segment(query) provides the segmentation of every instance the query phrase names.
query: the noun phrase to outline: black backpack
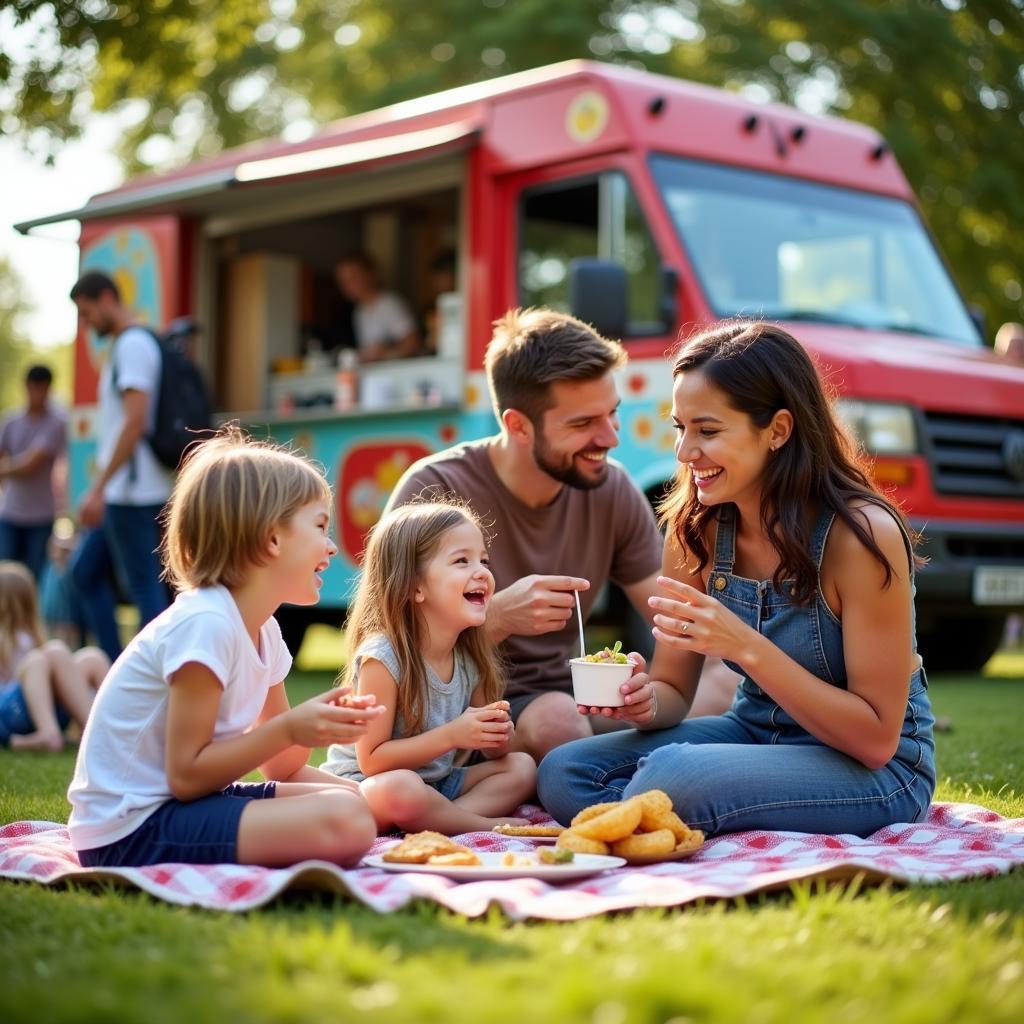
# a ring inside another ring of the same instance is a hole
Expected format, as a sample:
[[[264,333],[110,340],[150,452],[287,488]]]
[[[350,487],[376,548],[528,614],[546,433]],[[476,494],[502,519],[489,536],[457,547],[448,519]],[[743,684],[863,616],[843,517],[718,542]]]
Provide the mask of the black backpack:
[[[202,438],[202,432],[212,430],[212,408],[207,387],[198,367],[175,346],[170,344],[153,329],[144,325],[133,325],[149,333],[158,344],[161,355],[161,369],[156,399],[155,416],[153,430],[146,438],[157,460],[168,469],[177,469],[187,448]],[[117,391],[116,359],[112,366],[112,384]]]

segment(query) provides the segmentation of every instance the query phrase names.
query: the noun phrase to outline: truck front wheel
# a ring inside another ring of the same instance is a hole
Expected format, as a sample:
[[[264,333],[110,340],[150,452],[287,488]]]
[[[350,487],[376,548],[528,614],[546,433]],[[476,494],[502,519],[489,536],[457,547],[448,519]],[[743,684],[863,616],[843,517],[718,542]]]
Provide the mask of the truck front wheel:
[[[929,620],[919,631],[918,648],[927,672],[979,672],[999,647],[1004,633],[1005,621],[1004,617],[958,616],[938,616]]]

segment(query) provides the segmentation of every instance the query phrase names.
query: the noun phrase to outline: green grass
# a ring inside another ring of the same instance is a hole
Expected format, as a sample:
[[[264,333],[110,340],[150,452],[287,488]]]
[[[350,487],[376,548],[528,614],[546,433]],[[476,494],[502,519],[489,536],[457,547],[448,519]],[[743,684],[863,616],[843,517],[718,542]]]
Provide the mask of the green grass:
[[[74,887],[58,890],[0,881],[0,1020],[60,1022],[249,1022],[400,1021],[587,1022],[591,1024],[680,1024],[684,1021],[763,1022],[1009,1022],[1024,1018],[1024,871],[1009,876],[934,887],[876,888],[806,884],[754,899],[621,914],[574,923],[510,923],[497,912],[473,922],[425,904],[383,917],[343,899],[294,893],[255,913],[232,915],[177,908],[113,888]],[[938,736],[939,799],[979,802],[1008,816],[1024,817],[1024,753],[1019,724],[1024,718],[1024,655],[1004,655],[991,662],[985,677],[938,677],[931,686],[936,713],[952,717],[953,730]],[[30,818],[65,820],[64,794],[74,755],[29,756],[0,751],[0,821]],[[293,702],[329,687],[337,660],[288,684]]]

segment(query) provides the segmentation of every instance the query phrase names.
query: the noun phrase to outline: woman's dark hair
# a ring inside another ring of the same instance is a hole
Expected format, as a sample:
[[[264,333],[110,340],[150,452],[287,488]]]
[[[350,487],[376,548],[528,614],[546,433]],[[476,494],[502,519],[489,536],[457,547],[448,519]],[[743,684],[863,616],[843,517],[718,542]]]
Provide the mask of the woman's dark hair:
[[[765,470],[760,512],[762,527],[781,560],[772,580],[777,589],[788,578],[795,580],[795,600],[807,604],[818,585],[817,567],[810,556],[811,526],[806,509],[816,506],[836,512],[885,569],[885,588],[891,584],[893,568],[876,542],[866,518],[850,511],[850,501],[861,500],[889,510],[907,537],[908,556],[915,561],[911,533],[900,511],[873,486],[862,454],[836,416],[810,356],[791,334],[773,323],[733,320],[720,323],[683,343],[673,367],[673,378],[684,372],[697,371],[724,394],[731,407],[749,416],[756,428],[764,429],[781,408],[793,415],[793,430],[788,442],[771,455]],[[668,526],[682,546],[697,558],[701,572],[711,560],[704,535],[708,522],[717,515],[717,508],[700,503],[690,472],[681,466],[671,489],[659,508],[662,523]]]

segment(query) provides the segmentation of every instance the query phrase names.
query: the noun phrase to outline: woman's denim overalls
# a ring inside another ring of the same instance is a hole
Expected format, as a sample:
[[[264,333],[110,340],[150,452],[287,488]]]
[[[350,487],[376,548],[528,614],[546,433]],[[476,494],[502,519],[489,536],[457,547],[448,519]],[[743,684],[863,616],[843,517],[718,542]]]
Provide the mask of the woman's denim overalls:
[[[740,683],[731,709],[724,715],[687,720],[671,728],[654,732],[622,731],[578,741],[554,749],[541,764],[538,788],[542,802],[559,821],[566,822],[582,807],[658,788],[669,794],[677,812],[692,826],[710,834],[755,829],[866,835],[890,823],[919,820],[925,815],[935,786],[933,723],[924,670],[919,668],[911,677],[908,703],[896,757],[876,772],[812,737],[746,675]],[[777,591],[770,580],[760,583],[735,575],[735,519],[732,505],[722,508],[708,592],[819,679],[843,688],[847,685],[841,626],[818,590],[808,606],[793,603],[788,582]],[[820,573],[823,551],[835,513],[825,512],[815,520],[811,553]]]

